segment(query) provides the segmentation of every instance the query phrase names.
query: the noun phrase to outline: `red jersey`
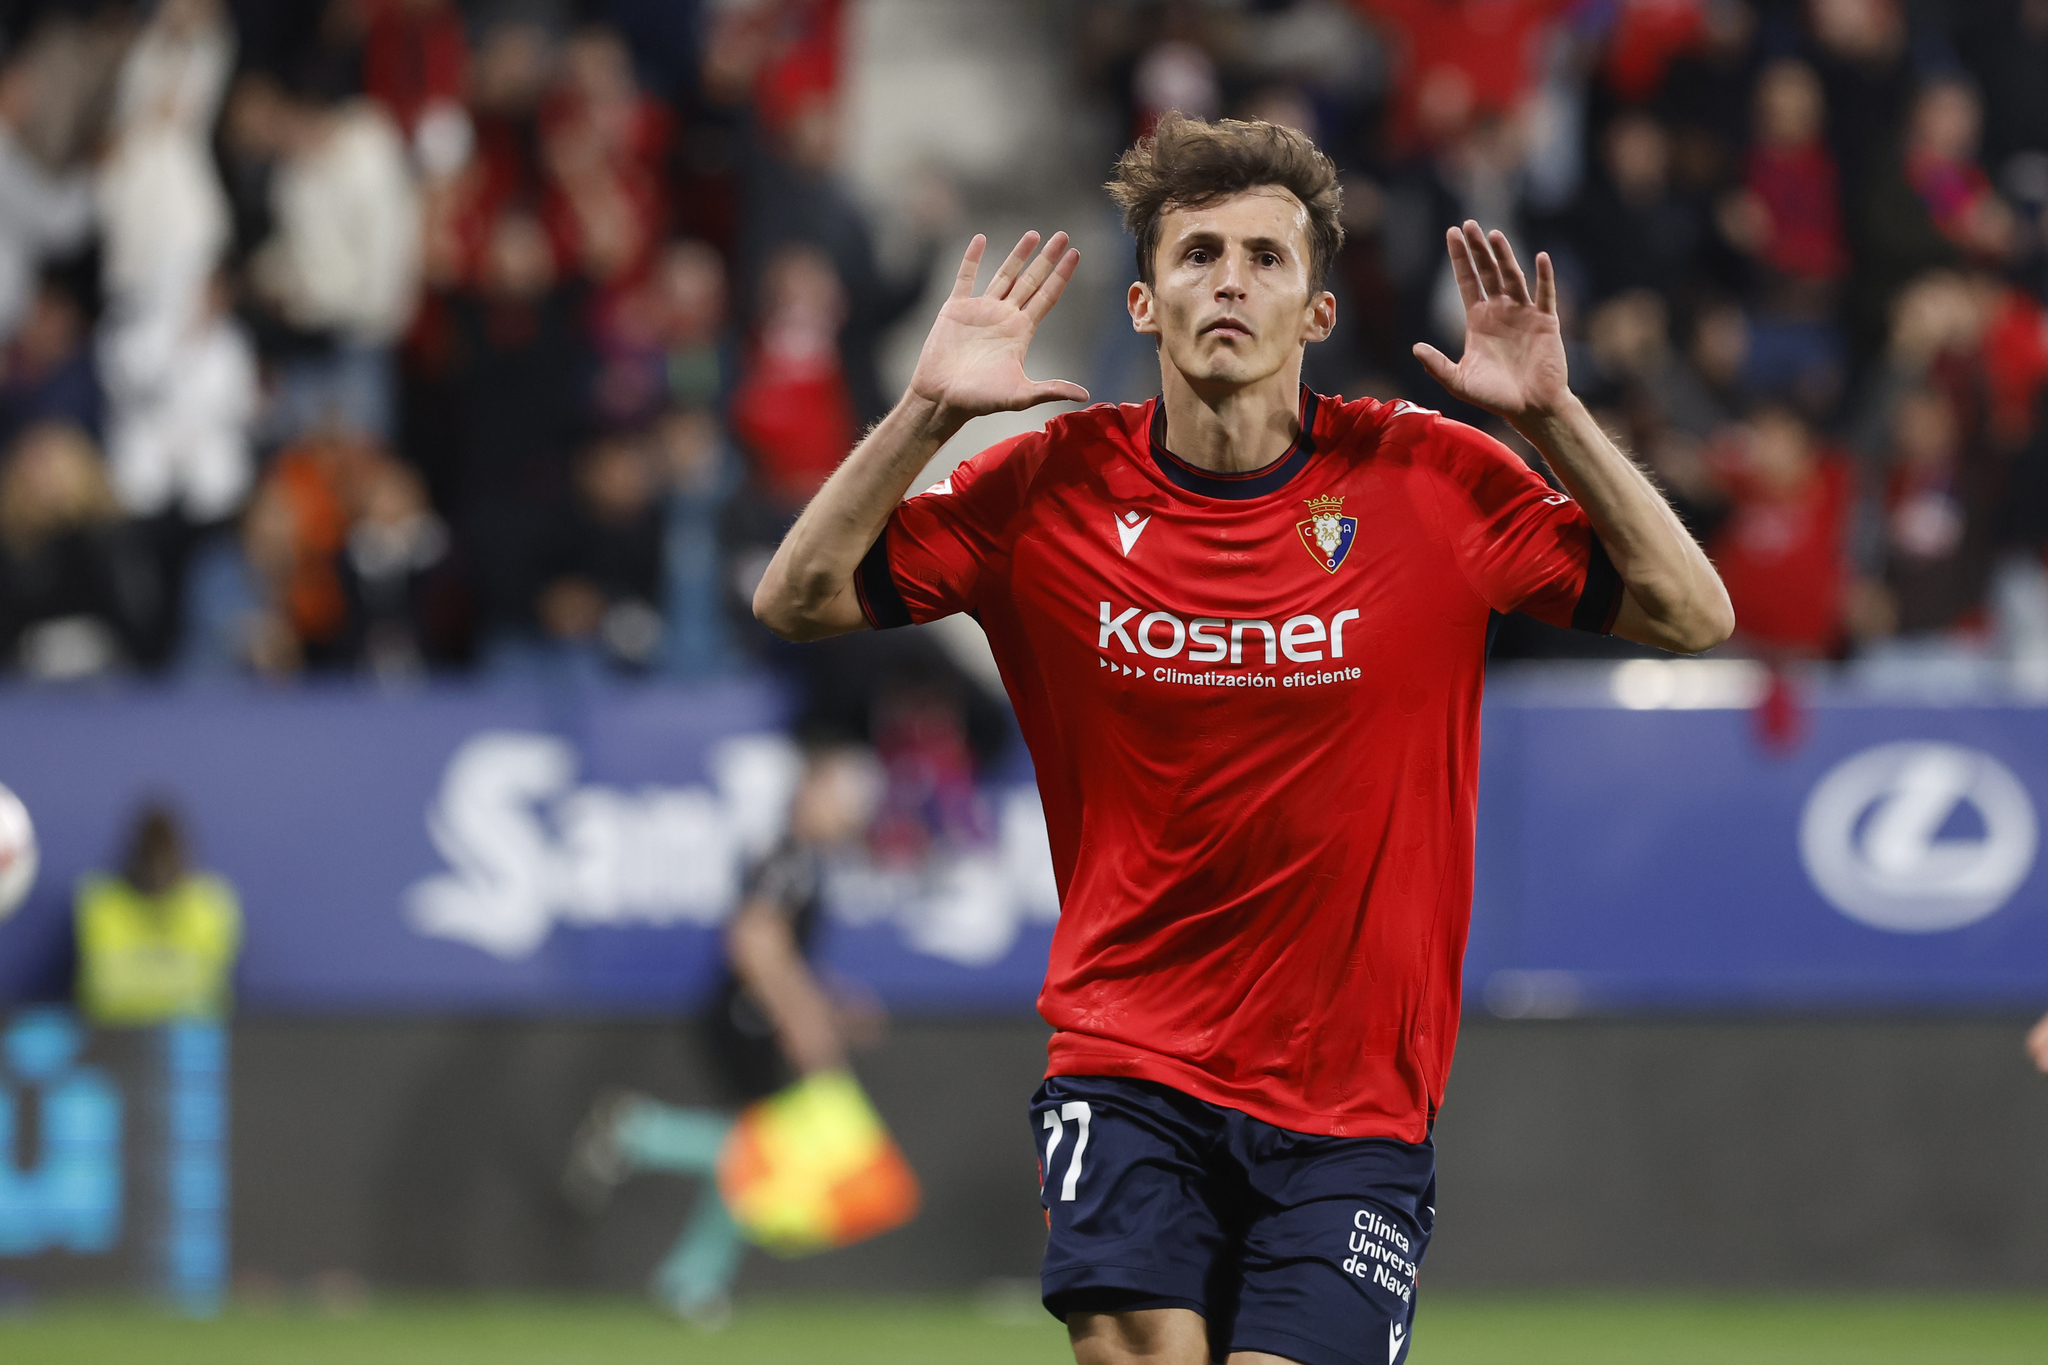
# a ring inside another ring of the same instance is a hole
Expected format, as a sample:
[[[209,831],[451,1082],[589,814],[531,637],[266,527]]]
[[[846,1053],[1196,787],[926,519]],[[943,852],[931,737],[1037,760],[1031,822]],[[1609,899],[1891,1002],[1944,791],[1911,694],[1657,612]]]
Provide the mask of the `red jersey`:
[[[1166,449],[1161,403],[1091,407],[983,452],[898,508],[855,579],[865,614],[879,628],[970,611],[985,628],[1036,766],[1062,906],[1039,1010],[1055,1028],[1048,1074],[1142,1077],[1298,1132],[1422,1140],[1438,1107],[1454,1047],[1470,906],[1481,687],[1490,612],[1522,610],[1553,623],[1609,629],[1621,585],[1580,509],[1487,435],[1411,404],[1329,400],[1303,390],[1302,436],[1280,460],[1253,473],[1222,477],[1181,462]]]

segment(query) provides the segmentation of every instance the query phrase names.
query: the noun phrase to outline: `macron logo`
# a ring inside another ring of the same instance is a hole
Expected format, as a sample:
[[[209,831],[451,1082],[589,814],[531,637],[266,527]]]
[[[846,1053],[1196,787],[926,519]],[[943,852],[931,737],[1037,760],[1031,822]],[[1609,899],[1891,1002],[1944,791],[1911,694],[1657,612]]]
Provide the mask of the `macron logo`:
[[[950,495],[953,491],[949,475],[924,490],[924,494],[941,495]]]
[[[1150,516],[1141,518],[1136,511],[1127,511],[1115,526],[1121,543],[1121,552],[1127,557],[1149,523]]]
[[[1389,1346],[1389,1364],[1393,1365],[1398,1359],[1405,1343],[1406,1333],[1404,1326],[1399,1323],[1394,1323],[1390,1325]]]

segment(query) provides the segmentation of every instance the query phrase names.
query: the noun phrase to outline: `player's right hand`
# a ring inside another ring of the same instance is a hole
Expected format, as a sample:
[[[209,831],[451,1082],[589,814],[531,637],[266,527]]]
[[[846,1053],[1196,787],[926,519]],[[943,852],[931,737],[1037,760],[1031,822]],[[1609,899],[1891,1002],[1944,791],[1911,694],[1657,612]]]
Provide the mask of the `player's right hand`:
[[[987,239],[978,234],[968,246],[950,294],[924,344],[909,386],[912,396],[934,405],[942,421],[950,424],[993,412],[1021,410],[1048,401],[1088,402],[1089,394],[1080,385],[1062,380],[1032,381],[1024,372],[1025,355],[1038,323],[1049,313],[1075,271],[1080,253],[1069,248],[1067,233],[1057,233],[1038,251],[1039,233],[1027,231],[979,296],[973,289]]]

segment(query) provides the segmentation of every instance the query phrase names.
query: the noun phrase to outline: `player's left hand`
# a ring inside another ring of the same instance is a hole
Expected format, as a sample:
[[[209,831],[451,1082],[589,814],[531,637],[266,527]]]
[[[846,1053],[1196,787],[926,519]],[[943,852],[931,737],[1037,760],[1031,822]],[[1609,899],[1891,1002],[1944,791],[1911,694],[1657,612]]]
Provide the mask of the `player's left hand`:
[[[1566,360],[1559,321],[1554,273],[1548,253],[1537,254],[1534,294],[1503,232],[1485,233],[1474,220],[1447,231],[1447,246],[1466,313],[1467,329],[1463,354],[1455,364],[1434,347],[1420,342],[1412,350],[1431,375],[1456,397],[1515,422],[1547,415],[1569,400]]]

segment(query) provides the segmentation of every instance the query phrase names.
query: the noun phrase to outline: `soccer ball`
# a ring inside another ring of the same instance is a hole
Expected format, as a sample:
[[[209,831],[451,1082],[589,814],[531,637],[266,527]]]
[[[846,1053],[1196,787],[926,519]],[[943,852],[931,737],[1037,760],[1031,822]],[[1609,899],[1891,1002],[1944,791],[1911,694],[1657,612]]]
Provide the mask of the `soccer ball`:
[[[17,796],[5,786],[0,786],[0,919],[9,916],[20,906],[34,882],[38,868],[39,854],[33,825],[26,808]]]

